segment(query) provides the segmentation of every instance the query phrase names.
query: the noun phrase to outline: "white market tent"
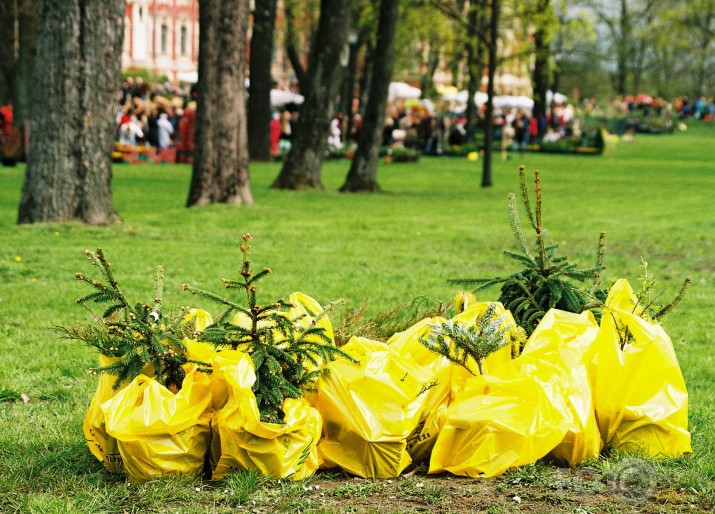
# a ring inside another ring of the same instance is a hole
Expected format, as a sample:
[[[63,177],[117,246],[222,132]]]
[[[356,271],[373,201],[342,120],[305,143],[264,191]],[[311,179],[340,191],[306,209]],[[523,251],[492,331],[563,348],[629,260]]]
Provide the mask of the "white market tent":
[[[270,93],[271,103],[272,106],[280,106],[293,103],[294,104],[302,104],[305,98],[301,95],[290,91],[276,89],[272,89]]]
[[[392,82],[389,84],[388,95],[388,99],[393,100],[398,98],[407,99],[420,98],[421,94],[421,90],[406,83],[402,82]]]

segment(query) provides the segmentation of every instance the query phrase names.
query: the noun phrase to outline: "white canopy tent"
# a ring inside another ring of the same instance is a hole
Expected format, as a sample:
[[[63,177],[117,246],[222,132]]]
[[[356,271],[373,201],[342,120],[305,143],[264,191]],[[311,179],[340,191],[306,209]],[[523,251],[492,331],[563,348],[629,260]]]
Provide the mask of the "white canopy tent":
[[[271,105],[276,106],[280,106],[293,103],[294,104],[302,104],[305,98],[301,95],[290,91],[276,89],[272,89],[270,93]]]
[[[402,82],[392,82],[389,84],[388,95],[388,99],[393,100],[398,98],[407,99],[420,98],[421,94],[421,90],[406,83]]]

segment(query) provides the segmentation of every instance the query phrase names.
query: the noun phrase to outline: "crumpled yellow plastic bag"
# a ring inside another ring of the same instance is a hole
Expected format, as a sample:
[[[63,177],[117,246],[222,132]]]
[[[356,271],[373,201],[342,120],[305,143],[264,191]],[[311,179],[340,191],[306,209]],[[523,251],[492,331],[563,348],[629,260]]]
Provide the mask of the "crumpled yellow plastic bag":
[[[590,311],[577,314],[554,309],[550,309],[543,317],[529,339],[522,353],[514,362],[515,366],[525,374],[539,382],[553,403],[568,419],[569,427],[563,439],[551,452],[551,456],[574,467],[584,460],[598,457],[603,446],[595,415],[586,357],[599,331],[598,325]]]
[[[593,382],[596,416],[603,441],[614,449],[642,451],[651,456],[677,456],[692,452],[690,434],[688,430],[688,392],[670,339],[661,326],[648,322],[639,316],[641,309],[627,280],[621,279],[612,286],[603,311],[599,335],[594,345],[591,372]],[[621,350],[618,326],[628,328],[634,339]]]
[[[441,317],[425,318],[403,332],[395,333],[387,342],[397,353],[411,361],[432,371],[435,376],[431,388],[426,392],[423,414],[416,428],[408,439],[407,448],[414,462],[428,459],[440,429],[444,422],[448,406],[472,374],[461,366],[453,365],[447,358],[429,350],[420,342],[420,338],[427,338],[431,330],[430,326],[448,321]],[[483,365],[486,374],[493,373],[511,363],[511,347],[505,347],[485,358]],[[463,324],[474,324],[479,316],[483,314],[489,306],[490,302],[480,302],[469,307],[452,319]],[[511,314],[504,310],[502,304],[497,304],[496,317],[506,314],[505,323],[514,323]],[[475,371],[478,365],[472,361],[471,366]]]
[[[424,409],[426,389],[434,378],[434,373],[399,355],[386,344],[362,338],[353,337],[342,349],[360,362],[355,364],[344,358],[335,359],[328,366],[330,372],[318,379],[314,401],[324,420],[323,438],[318,446],[319,454],[327,468],[338,467],[352,474],[365,478],[393,478],[398,476],[412,461],[407,449],[407,440],[419,422]]]
[[[489,477],[498,476],[511,468],[529,464],[545,456],[562,441],[568,429],[568,420],[553,403],[539,382],[527,376],[509,372],[504,368],[499,376],[477,376],[470,379],[448,408],[445,421],[437,437],[430,459],[429,474],[448,472],[456,475],[476,477],[480,476]]]
[[[115,376],[103,373],[99,377],[98,386],[92,398],[83,423],[83,431],[90,451],[104,466],[110,473],[122,473],[123,466],[116,439],[108,434],[106,430],[104,413],[101,408],[101,404],[113,397],[118,392],[112,388],[116,380]],[[99,367],[109,366],[115,359],[99,355]]]
[[[211,399],[208,375],[191,369],[184,378],[182,389],[175,394],[151,378],[141,375],[107,401],[101,404],[101,409],[105,417],[107,433],[117,440],[118,449],[129,479],[133,483],[138,483],[167,475],[181,475],[195,478],[201,475],[208,449],[210,436]]]
[[[225,390],[218,393],[225,400],[213,417],[212,427],[211,462],[213,471],[212,478],[219,479],[232,472],[239,470],[254,469],[267,476],[300,480],[310,476],[319,468],[317,445],[322,431],[322,421],[319,413],[304,400],[286,399],[282,407],[285,416],[283,424],[261,422],[255,396],[251,389],[256,378],[252,361],[249,355],[239,351],[227,350],[217,354],[214,364],[214,388]]]
[[[288,310],[290,319],[297,319],[297,323],[304,327],[308,327],[314,325],[323,329],[326,336],[332,341],[334,341],[334,331],[332,323],[327,315],[323,315],[324,310],[321,304],[311,297],[301,292],[295,292],[290,295],[289,300],[292,307]],[[315,340],[322,342],[321,338]]]

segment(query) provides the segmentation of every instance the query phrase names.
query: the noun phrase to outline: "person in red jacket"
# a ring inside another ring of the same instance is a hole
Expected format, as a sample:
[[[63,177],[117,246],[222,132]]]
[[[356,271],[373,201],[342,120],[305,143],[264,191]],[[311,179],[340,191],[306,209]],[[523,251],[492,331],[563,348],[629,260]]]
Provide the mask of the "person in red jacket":
[[[0,133],[4,135],[8,135],[11,131],[13,118],[13,109],[12,102],[8,100],[0,108]]]

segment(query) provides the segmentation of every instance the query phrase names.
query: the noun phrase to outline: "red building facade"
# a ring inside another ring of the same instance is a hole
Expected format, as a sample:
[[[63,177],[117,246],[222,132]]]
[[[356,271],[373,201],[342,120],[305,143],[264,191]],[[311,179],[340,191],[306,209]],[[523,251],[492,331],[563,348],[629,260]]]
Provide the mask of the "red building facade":
[[[122,61],[123,69],[145,69],[160,75],[166,75],[171,82],[186,81],[194,81],[198,64],[198,0],[127,0],[125,11],[125,34]]]

